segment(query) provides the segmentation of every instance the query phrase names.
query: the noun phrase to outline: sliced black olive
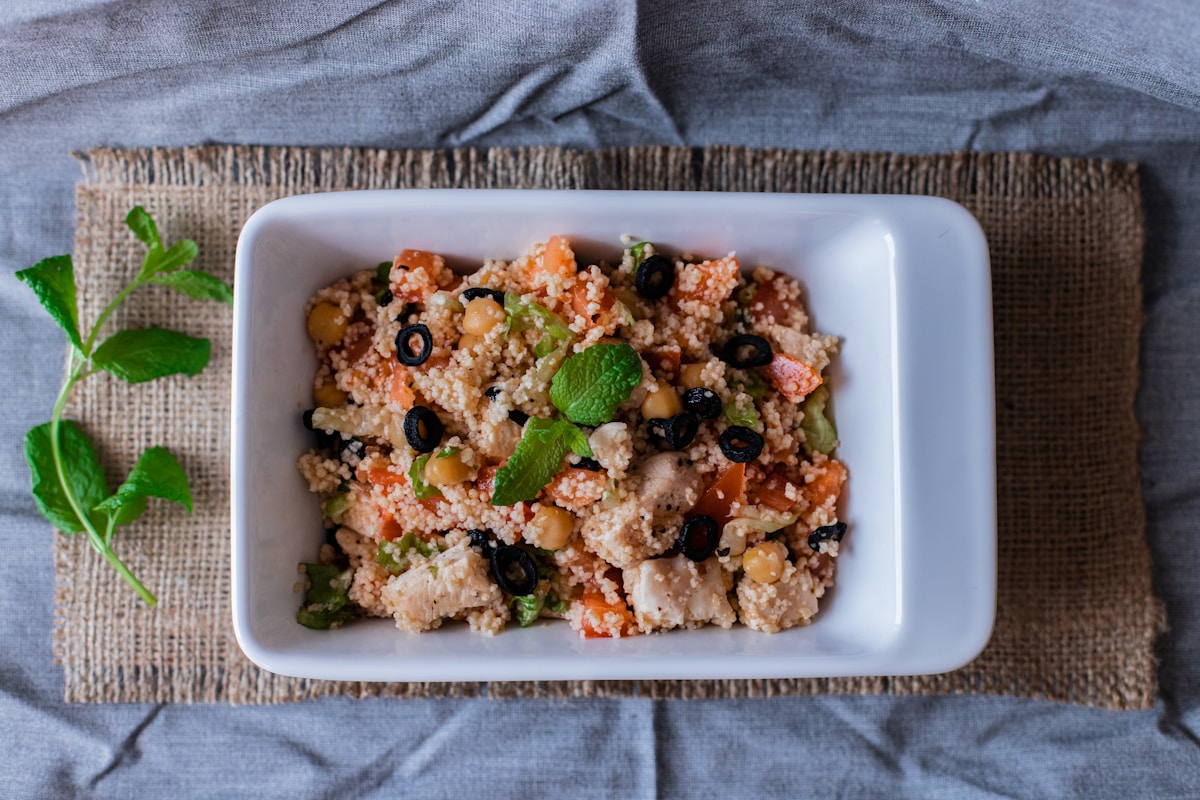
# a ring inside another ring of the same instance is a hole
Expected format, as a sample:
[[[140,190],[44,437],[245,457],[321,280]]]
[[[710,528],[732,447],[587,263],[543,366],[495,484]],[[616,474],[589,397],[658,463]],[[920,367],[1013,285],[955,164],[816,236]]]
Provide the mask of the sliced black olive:
[[[423,322],[405,326],[398,332],[395,342],[398,361],[405,366],[418,366],[424,363],[430,356],[433,348],[431,332]],[[414,335],[421,339],[421,346],[419,351],[413,351],[411,339]]]
[[[416,405],[405,416],[403,427],[406,440],[418,453],[430,452],[436,448],[442,439],[444,428],[436,413],[424,406]]]
[[[377,302],[380,306],[385,307],[391,304],[394,298],[394,297],[390,289],[384,289],[377,297]]]
[[[671,260],[656,254],[644,260],[638,268],[635,277],[635,283],[638,293],[649,300],[656,300],[666,296],[674,283],[675,275],[675,265]]]
[[[581,457],[576,465],[579,468],[595,472],[603,470],[600,464],[596,459],[588,457]]]
[[[502,307],[504,306],[504,293],[500,291],[483,287],[472,287],[464,290],[461,296],[464,304],[480,297],[488,297],[492,299]]]
[[[829,540],[840,542],[843,538],[847,529],[846,523],[842,522],[836,522],[836,523],[818,528],[811,533],[808,538],[808,544],[811,549],[815,551],[818,549],[821,542]]]
[[[764,441],[762,436],[748,427],[735,425],[727,428],[721,435],[719,439],[719,446],[726,457],[736,463],[752,462],[760,455],[764,445]]]
[[[310,431],[314,431],[312,420],[314,411],[314,409],[308,409],[303,412],[302,417],[302,423],[305,429]]]
[[[502,390],[500,386],[495,385],[488,388],[484,393],[485,397],[492,401],[494,401],[500,394]]]
[[[470,546],[479,548],[486,552],[489,548],[491,539],[491,535],[489,531],[480,529],[473,529],[468,531]]]
[[[531,557],[524,551],[516,547],[508,546],[501,546],[494,549],[490,555],[491,572],[495,581],[504,592],[514,596],[524,596],[533,593],[537,587],[538,577],[536,567]]]
[[[694,413],[700,418],[710,420],[717,419],[722,414],[722,404],[719,396],[711,389],[701,387],[687,390],[684,394],[682,400],[685,408]]]
[[[394,319],[395,322],[405,322],[409,316],[417,311],[417,304],[411,303],[405,303],[402,307],[398,315]]]
[[[364,442],[356,438],[351,438],[342,441],[340,451],[343,458],[361,459],[365,453],[366,446]]]
[[[739,334],[730,338],[722,350],[722,359],[736,368],[746,368],[763,366],[771,362],[774,354],[770,345],[763,337],[751,334]],[[743,349],[749,349],[749,353],[743,353]]]
[[[529,418],[528,414],[518,409],[513,409],[508,412],[508,418],[515,423],[521,426],[525,425]]]
[[[702,562],[711,556],[715,550],[720,538],[720,530],[717,522],[712,516],[700,514],[688,518],[685,522],[676,541],[676,545],[685,557],[695,562]]]
[[[690,411],[685,411],[667,419],[653,419],[648,422],[652,430],[660,436],[671,450],[680,450],[688,446],[694,439],[699,429],[699,420],[696,414]]]

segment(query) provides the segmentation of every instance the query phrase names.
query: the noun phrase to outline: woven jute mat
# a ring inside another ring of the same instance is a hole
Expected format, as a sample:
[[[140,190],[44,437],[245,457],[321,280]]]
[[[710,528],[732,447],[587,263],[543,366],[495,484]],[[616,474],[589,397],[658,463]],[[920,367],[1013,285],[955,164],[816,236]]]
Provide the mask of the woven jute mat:
[[[57,580],[56,655],[63,667],[68,702],[154,701],[276,703],[328,695],[415,697],[480,695],[512,697],[625,696],[716,698],[818,694],[997,694],[1126,709],[1148,707],[1156,694],[1153,643],[1164,622],[1152,591],[1136,457],[1139,431],[1133,415],[1141,309],[1140,271],[1144,236],[1137,170],[1132,165],[1016,154],[913,156],[725,148],[642,148],[584,152],[544,148],[515,150],[397,151],[209,146],[178,150],[95,150],[83,156],[75,255],[85,321],[135,272],[143,251],[122,223],[129,208],[140,203],[156,217],[165,240],[193,237],[200,247],[200,266],[231,280],[239,229],[254,210],[283,195],[342,189],[432,187],[508,187],[939,194],[962,203],[976,215],[988,236],[993,268],[998,430],[999,592],[995,634],[985,651],[966,668],[941,676],[806,680],[379,684],[321,682],[281,677],[258,670],[242,654],[232,634],[229,588],[229,428],[231,316],[227,308],[152,289],[137,295],[115,322],[121,325],[166,325],[213,339],[213,362],[199,378],[174,378],[130,388],[102,375],[85,382],[68,410],[95,438],[114,487],[146,446],[163,443],[178,455],[193,481],[195,513],[155,500],[143,521],[119,533],[118,551],[161,600],[159,609],[146,608],[80,537],[54,537]]]

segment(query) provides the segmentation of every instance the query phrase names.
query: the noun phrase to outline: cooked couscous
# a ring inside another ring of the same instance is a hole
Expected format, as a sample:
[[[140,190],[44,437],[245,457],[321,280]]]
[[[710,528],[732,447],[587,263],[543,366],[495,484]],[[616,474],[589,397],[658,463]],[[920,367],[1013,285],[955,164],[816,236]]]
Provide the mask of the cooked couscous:
[[[618,264],[594,263],[577,255],[566,237],[554,236],[512,261],[491,260],[469,275],[454,274],[437,254],[411,250],[316,292],[304,311],[317,355],[313,408],[303,416],[318,443],[298,460],[300,472],[321,500],[329,537],[318,560],[306,566],[306,594],[297,619],[312,628],[331,628],[359,615],[390,617],[401,630],[425,632],[453,619],[492,635],[514,621],[524,627],[541,618],[562,618],[584,637],[615,637],[712,624],[773,632],[811,622],[831,580],[845,525],[836,514],[847,470],[830,455],[837,445],[822,374],[836,349],[835,338],[812,332],[796,281],[760,265],[745,275],[734,254],[716,258],[667,257],[648,242],[628,241]]]

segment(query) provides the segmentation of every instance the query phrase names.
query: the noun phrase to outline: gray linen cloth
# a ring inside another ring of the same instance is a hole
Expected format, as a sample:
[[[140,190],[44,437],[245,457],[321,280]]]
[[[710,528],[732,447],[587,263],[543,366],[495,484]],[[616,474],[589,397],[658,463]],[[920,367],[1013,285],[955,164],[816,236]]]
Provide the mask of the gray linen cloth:
[[[572,796],[1197,797],[1200,788],[1200,538],[1200,223],[1200,9],[1168,0],[985,4],[949,0],[902,3],[655,3],[283,2],[40,0],[0,6],[0,313],[8,402],[0,427],[0,601],[0,786],[8,797],[391,797],[397,795],[526,797],[565,792]],[[1142,161],[1148,229],[1139,421],[1143,424],[1142,464],[1156,583],[1172,625],[1161,646],[1162,702],[1150,712],[1122,713],[1002,698],[798,698],[744,701],[359,701],[332,699],[280,707],[66,706],[51,650],[53,577],[49,532],[29,499],[20,436],[48,416],[60,377],[62,337],[11,273],[72,246],[74,164],[67,153],[93,146],[183,145],[204,142],[380,146],[710,144],[903,151],[1015,150]]]

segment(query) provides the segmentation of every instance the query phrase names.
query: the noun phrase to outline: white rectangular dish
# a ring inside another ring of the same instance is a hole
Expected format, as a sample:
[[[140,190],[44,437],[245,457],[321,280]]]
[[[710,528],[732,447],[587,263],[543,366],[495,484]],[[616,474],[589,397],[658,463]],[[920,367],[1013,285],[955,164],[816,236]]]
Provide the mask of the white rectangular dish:
[[[959,205],[936,197],[575,191],[399,190],[308,195],[279,200],[254,213],[241,232],[236,259],[232,421],[232,597],[236,638],[249,659],[271,672],[318,679],[385,681],[823,677],[944,672],[965,664],[985,646],[993,625],[996,585],[994,393],[990,275],[986,243],[975,219]],[[456,624],[422,635],[399,632],[387,619],[361,619],[334,631],[314,631],[297,625],[297,563],[314,560],[322,540],[320,505],[296,470],[295,459],[312,445],[300,412],[311,405],[314,353],[305,329],[304,303],[319,288],[408,248],[436,251],[464,270],[489,258],[513,258],[534,242],[562,233],[587,254],[617,259],[626,232],[672,251],[718,257],[735,250],[744,268],[761,263],[799,279],[816,329],[841,337],[841,350],[828,374],[841,446],[837,454],[851,474],[838,516],[850,525],[839,557],[834,586],[812,625],[769,635],[742,628],[681,631],[619,639],[581,639],[564,623],[537,625],[485,637]]]

